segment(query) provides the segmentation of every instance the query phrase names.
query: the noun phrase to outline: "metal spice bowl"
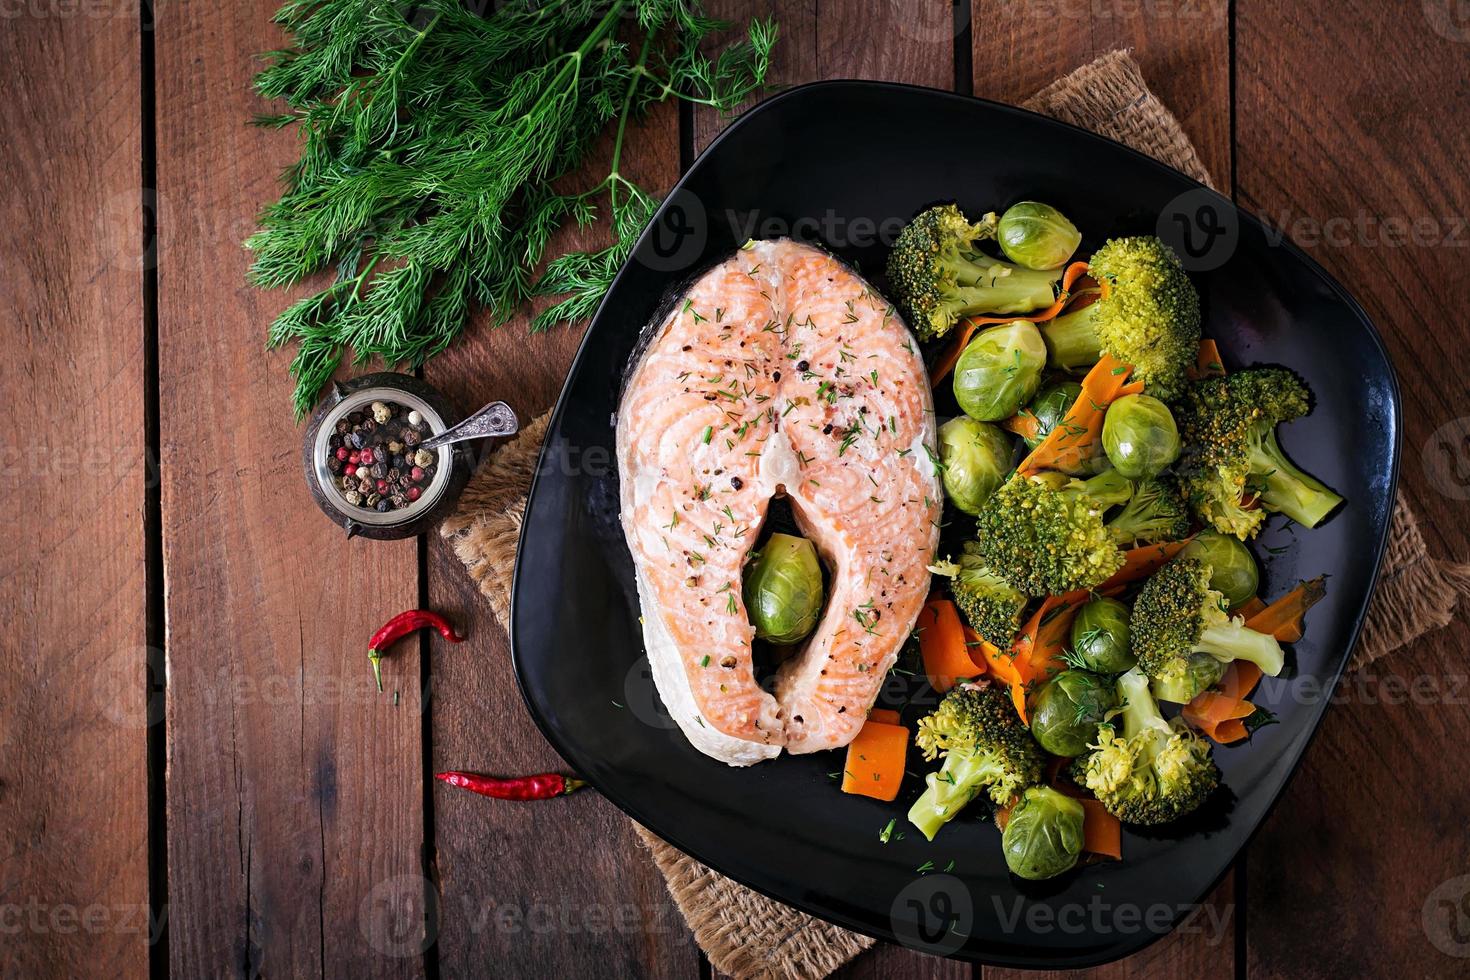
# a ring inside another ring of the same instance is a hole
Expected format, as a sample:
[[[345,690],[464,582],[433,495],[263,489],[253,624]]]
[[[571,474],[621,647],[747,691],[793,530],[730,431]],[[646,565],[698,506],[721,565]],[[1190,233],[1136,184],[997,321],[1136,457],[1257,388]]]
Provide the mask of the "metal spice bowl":
[[[305,433],[302,460],[308,489],[320,509],[350,535],[382,540],[407,538],[423,532],[435,525],[455,503],[470,475],[473,460],[462,442],[432,449],[437,458],[433,477],[419,499],[402,508],[383,512],[349,503],[337,486],[327,463],[329,442],[338,421],[353,412],[368,410],[374,401],[394,402],[419,412],[429,426],[431,439],[462,421],[463,415],[449,399],[426,383],[408,374],[381,371],[334,384],[332,393],[315,412]]]

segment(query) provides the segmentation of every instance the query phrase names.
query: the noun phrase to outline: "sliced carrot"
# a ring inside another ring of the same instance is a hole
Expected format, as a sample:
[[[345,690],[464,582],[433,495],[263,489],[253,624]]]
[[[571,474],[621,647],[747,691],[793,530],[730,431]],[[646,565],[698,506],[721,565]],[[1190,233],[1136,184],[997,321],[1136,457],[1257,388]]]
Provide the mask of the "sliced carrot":
[[[1243,699],[1248,697],[1264,675],[1260,667],[1248,661],[1238,660],[1230,663],[1221,679],[1216,686],[1225,696],[1237,699]]]
[[[1304,617],[1307,611],[1326,595],[1325,577],[1318,578],[1300,583],[1297,587],[1248,619],[1245,624],[1248,628],[1273,635],[1279,642],[1297,642],[1304,636]]]
[[[1044,440],[1024,459],[1018,468],[1019,473],[1029,476],[1043,470],[1059,470],[1070,473],[1081,473],[1100,450],[1103,421],[1108,405],[1118,397],[1132,368],[1105,353],[1081,381],[1082,391],[1068,412],[1063,422],[1054,427]]]
[[[867,718],[869,722],[897,725],[900,723],[900,713],[894,710],[874,708],[869,711]]]
[[[1252,596],[1250,599],[1232,611],[1233,615],[1242,617],[1248,621],[1267,608],[1266,603],[1257,596]]]
[[[1116,397],[1120,398],[1124,396],[1142,394],[1145,390],[1145,384],[1141,380],[1131,382],[1119,388]]]
[[[1020,675],[1015,663],[1014,657],[1010,651],[1002,651],[992,644],[982,641],[980,649],[989,674],[995,678],[1009,685],[1022,683]]]
[[[1087,590],[1077,590],[1063,595],[1046,597],[1023,627],[1013,644],[1013,661],[1022,680],[1027,683],[1045,680],[1065,667],[1061,658],[1067,648],[1072,623],[1081,606],[1089,600],[1091,593]]]
[[[1019,413],[1001,421],[999,425],[1008,431],[1025,439],[1034,439],[1039,430],[1040,424],[1036,416],[1027,409],[1023,409]]]
[[[874,721],[869,718],[852,742],[848,745],[841,788],[843,792],[888,801],[895,800],[905,773],[905,765],[910,732],[906,727]]]
[[[1216,342],[1212,339],[1205,338],[1200,341],[1196,362],[1188,369],[1187,374],[1191,380],[1197,380],[1213,377],[1223,377],[1226,373]]]
[[[1084,811],[1084,851],[1118,860],[1122,860],[1121,839],[1121,824],[1117,817],[1108,812],[1101,802],[1094,799],[1080,798]]]
[[[969,650],[959,614],[953,602],[943,599],[930,599],[923,608],[918,619],[920,647],[926,674],[935,690],[941,693],[947,692],[958,680],[975,676],[977,672]]]
[[[937,362],[931,374],[931,385],[936,385],[952,371],[960,356],[979,327],[1025,321],[1040,323],[1054,319],[1064,310],[1070,300],[1073,287],[1085,276],[1088,266],[1087,262],[1074,262],[1065,269],[1061,281],[1061,288],[1053,305],[1039,312],[1025,315],[1008,315],[973,317],[966,318]]]
[[[1255,706],[1251,702],[1211,690],[1201,693],[1182,709],[1181,714],[1185,721],[1219,743],[1226,744],[1240,740],[1247,735],[1243,721],[1255,712]]]
[[[961,622],[966,642],[967,651],[974,666],[976,676],[982,675],[988,672],[989,668],[984,651],[985,642],[968,624]]]
[[[1127,585],[1148,577],[1173,558],[1187,545],[1190,539],[1186,539],[1182,541],[1161,543],[1132,549],[1126,552],[1124,565],[1098,588],[1100,592]]]
[[[997,828],[1003,832],[1008,824],[1014,805],[998,807],[993,811],[993,819]]]

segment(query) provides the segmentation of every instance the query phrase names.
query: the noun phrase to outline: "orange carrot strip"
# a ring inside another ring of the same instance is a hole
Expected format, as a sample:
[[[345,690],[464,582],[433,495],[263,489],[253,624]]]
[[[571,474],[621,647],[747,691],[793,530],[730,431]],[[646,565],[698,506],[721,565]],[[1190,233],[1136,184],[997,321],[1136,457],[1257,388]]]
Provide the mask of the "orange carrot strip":
[[[999,680],[1009,685],[1014,685],[1023,683],[1013,657],[1010,652],[1004,652],[990,643],[982,641],[980,649],[989,674]]]
[[[1063,595],[1046,597],[1024,626],[1012,645],[1013,661],[1022,680],[1027,683],[1047,678],[1065,667],[1060,658],[1067,646],[1072,622],[1081,606],[1090,598],[1089,590],[1077,590]]]
[[[1026,409],[1022,409],[1022,411],[998,423],[1003,428],[1025,439],[1034,438],[1039,429],[1039,421],[1033,413]]]
[[[1076,473],[1099,452],[1103,419],[1108,405],[1118,397],[1118,391],[1126,385],[1131,366],[1119,362],[1110,355],[1105,354],[1090,370],[1081,383],[1082,390],[1061,424],[1055,426],[1047,436],[1022,462],[1018,471],[1028,476],[1047,469]]]
[[[1244,699],[1248,697],[1264,675],[1260,667],[1247,661],[1237,660],[1230,663],[1217,686],[1225,696],[1237,699]]]
[[[863,726],[854,740],[848,745],[841,788],[843,792],[888,801],[895,800],[905,773],[905,764],[910,733],[908,728],[897,725],[875,722],[870,719]]]
[[[1248,621],[1267,608],[1266,603],[1257,596],[1252,596],[1250,599],[1232,611],[1233,615],[1241,616]]]
[[[930,599],[922,609],[919,618],[919,641],[926,674],[935,690],[941,693],[948,691],[960,679],[974,676],[977,672],[971,657],[957,609],[951,601],[942,599]]]
[[[1127,585],[1147,577],[1176,556],[1188,543],[1189,539],[1181,541],[1160,543],[1132,549],[1126,552],[1124,565],[1098,588],[1100,592]]]
[[[948,375],[978,328],[990,325],[1006,324],[1021,321],[1040,323],[1054,319],[1066,308],[1073,287],[1085,274],[1089,265],[1085,262],[1074,262],[1065,269],[1061,281],[1061,288],[1054,305],[1037,313],[1021,315],[966,317],[950,344],[936,363],[931,375],[931,386],[936,385]]]
[[[900,713],[894,710],[873,708],[869,712],[867,718],[868,722],[896,725],[900,724]]]
[[[975,669],[975,676],[986,674],[989,670],[989,666],[984,650],[985,642],[969,625],[962,622],[962,626],[966,643],[967,651]]]
[[[1248,619],[1244,625],[1259,632],[1272,634],[1279,642],[1296,642],[1302,638],[1304,630],[1304,617],[1307,611],[1326,595],[1325,577],[1318,578],[1300,583],[1295,589],[1268,605],[1265,609]]]
[[[1141,380],[1131,382],[1118,389],[1117,396],[1119,398],[1130,395],[1142,394],[1145,389],[1145,384]]]
[[[1226,372],[1216,343],[1213,339],[1205,338],[1200,341],[1196,362],[1187,370],[1187,376],[1192,380],[1198,380],[1211,377],[1224,377]]]
[[[993,815],[994,822],[997,828],[1003,832],[1008,824],[1014,805],[1009,805],[1002,807],[998,807],[994,810]]]
[[[1181,714],[1185,721],[1216,741],[1225,744],[1239,740],[1247,735],[1242,721],[1256,711],[1255,706],[1248,701],[1226,695],[1216,691],[1205,691],[1198,695],[1182,709]],[[1238,723],[1234,725],[1225,724],[1232,721]]]
[[[1118,860],[1122,860],[1120,821],[1106,810],[1102,803],[1094,799],[1082,798],[1081,802],[1085,812],[1084,819],[1084,851]]]

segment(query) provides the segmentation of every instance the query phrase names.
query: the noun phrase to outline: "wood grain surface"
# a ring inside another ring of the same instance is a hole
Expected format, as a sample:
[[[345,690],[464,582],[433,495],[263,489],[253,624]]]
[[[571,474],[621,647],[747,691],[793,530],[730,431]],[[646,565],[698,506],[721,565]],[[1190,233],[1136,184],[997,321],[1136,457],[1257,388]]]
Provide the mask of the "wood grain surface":
[[[1469,288],[1470,135],[1463,121],[1470,54],[1470,24],[1462,4],[1350,2],[1325,19],[1302,5],[1243,0],[1237,4],[1237,179],[1240,203],[1284,231],[1353,291],[1383,335],[1398,370],[1405,421],[1401,486],[1417,510],[1429,548],[1441,556],[1470,554],[1470,417],[1463,401],[1470,364],[1465,313],[1435,302]],[[1247,878],[1248,975],[1333,978],[1361,972],[1368,961],[1381,976],[1463,976],[1470,942],[1470,835],[1465,832],[1470,790],[1458,758],[1470,738],[1470,643],[1459,623],[1373,665],[1341,686],[1299,773],[1251,847]]]
[[[247,255],[240,246],[256,211],[277,192],[277,176],[293,155],[293,140],[247,124],[260,105],[249,87],[257,53],[280,45],[282,38],[267,20],[268,6],[179,2],[160,9],[156,37],[159,239],[158,309],[164,585],[168,605],[167,798],[170,967],[176,976],[403,976],[423,972],[423,783],[418,657],[413,643],[400,643],[384,666],[386,695],[373,689],[366,656],[367,639],[384,619],[419,603],[416,543],[351,540],[315,510],[300,465],[301,430],[291,417],[287,351],[262,354],[264,330],[288,298],[246,286]]]
[[[141,36],[137,8],[30,4],[1,12],[0,63],[6,65],[0,255],[9,274],[0,299],[12,343],[0,364],[0,402],[11,408],[0,487],[41,518],[35,531],[18,522],[0,557],[0,976],[148,975],[209,976],[712,976],[623,815],[591,792],[528,811],[445,790],[430,775],[443,767],[509,773],[563,768],[523,708],[500,625],[443,542],[352,543],[316,512],[304,489],[285,352],[261,353],[266,326],[290,297],[246,288],[243,240],[296,148],[288,136],[249,128],[255,54],[279,45],[269,3],[221,5],[181,0],[158,7],[153,38]],[[737,21],[771,13],[782,25],[772,79],[781,86],[834,77],[884,78],[1016,102],[1107,49],[1129,46],[1153,89],[1178,116],[1219,186],[1287,233],[1353,289],[1379,327],[1400,370],[1405,416],[1403,484],[1436,555],[1470,556],[1470,414],[1463,409],[1470,323],[1435,300],[1470,284],[1470,131],[1466,101],[1470,24],[1454,1],[974,0],[967,18],[947,0],[710,0],[713,12]],[[1453,627],[1374,666],[1341,689],[1299,774],[1241,862],[1183,929],[1128,959],[1078,977],[1453,976],[1466,960],[1470,793],[1452,747],[1470,741],[1470,643]],[[524,318],[493,331],[480,323],[422,373],[467,409],[505,397],[528,419],[553,403],[582,333],[574,327],[529,337]],[[665,106],[630,133],[624,170],[660,193],[730,119]],[[402,643],[385,665],[386,696],[373,692],[363,647],[385,617],[420,603],[447,612],[471,639],[460,646]],[[840,977],[1020,977],[880,944],[841,970]],[[166,617],[155,633],[168,680],[148,676],[150,601]],[[166,771],[149,784],[148,738],[166,746]],[[144,203],[157,214],[157,254],[144,248]],[[148,901],[166,902],[167,945],[148,918]],[[584,171],[590,184],[607,168],[606,143]],[[150,417],[157,417],[157,461],[149,459]]]
[[[139,25],[133,10],[114,17],[29,17],[0,27],[4,98],[0,100],[0,266],[6,271],[0,298],[6,349],[0,360],[0,403],[5,409],[0,485],[12,515],[0,549],[0,845],[0,975],[146,977],[149,936],[147,731],[162,705],[150,704],[146,626],[145,484],[154,473],[146,453],[143,277],[145,264],[140,146]]]

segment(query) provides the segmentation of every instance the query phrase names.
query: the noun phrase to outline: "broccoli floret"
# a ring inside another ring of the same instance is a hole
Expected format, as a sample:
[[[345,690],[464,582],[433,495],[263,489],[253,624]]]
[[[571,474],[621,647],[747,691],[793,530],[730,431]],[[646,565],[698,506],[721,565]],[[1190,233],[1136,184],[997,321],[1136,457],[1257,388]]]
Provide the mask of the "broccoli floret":
[[[1340,496],[1287,460],[1277,441],[1276,426],[1304,415],[1309,411],[1309,390],[1294,373],[1280,367],[1243,370],[1227,377],[1202,380],[1191,385],[1177,415],[1185,448],[1182,482],[1188,502],[1204,522],[1243,540],[1257,533],[1268,512],[1281,512],[1304,526],[1315,527],[1343,501]],[[1247,494],[1259,498],[1260,508],[1246,507]]]
[[[920,720],[915,740],[929,761],[943,755],[943,766],[926,777],[927,788],[910,810],[907,818],[931,841],[940,828],[984,790],[995,804],[1005,806],[1024,789],[1041,781],[1043,754],[1019,718],[1008,694],[1002,688],[966,685],[952,689],[932,714]]]
[[[888,258],[887,273],[889,286],[914,330],[925,340],[945,335],[961,317],[982,314],[1024,313],[1049,307],[1055,300],[1060,272],[1029,270],[979,252],[977,242],[996,237],[997,216],[988,213],[978,224],[970,224],[954,204],[934,206],[918,215],[902,230]]]
[[[1016,474],[986,501],[977,517],[979,556],[989,568],[1027,595],[1050,595],[1098,585],[1121,567],[1125,558],[1104,524],[1102,514],[1110,507],[1127,500],[1132,490],[1128,481],[1110,470],[1087,481],[1069,481],[1063,474],[1047,473],[1031,478]]]
[[[1188,506],[1174,483],[1165,477],[1136,481],[1131,496],[1119,511],[1108,519],[1107,526],[1109,532],[1120,547],[1127,548],[1180,540],[1188,534],[1191,522]]]
[[[1167,402],[1183,392],[1188,367],[1196,360],[1200,335],[1200,308],[1198,294],[1172,248],[1156,237],[1146,236],[1110,240],[1093,254],[1088,273],[1104,287],[1096,301],[1074,313],[1064,314],[1042,327],[1051,364],[1069,369],[1090,366],[1105,352],[1134,367],[1134,377],[1144,382],[1149,393]]]
[[[1227,601],[1222,594],[1209,588],[1211,568],[1196,559],[1180,558],[1166,564],[1146,582],[1135,601],[1130,621],[1132,648],[1144,673],[1169,685],[1185,682],[1190,674],[1191,654],[1206,654],[1222,662],[1244,660],[1254,663],[1268,676],[1278,676],[1284,665],[1284,652],[1275,637],[1245,627],[1242,620],[1229,617]]]
[[[956,606],[979,636],[1000,649],[1008,649],[1021,624],[1021,617],[1028,600],[1026,595],[1009,584],[1005,578],[986,567],[980,553],[978,542],[971,541],[965,543],[959,563],[959,570],[953,581],[952,592]]]
[[[1167,677],[1151,679],[1151,692],[1157,701],[1186,704],[1221,680],[1228,665],[1205,653],[1190,654],[1184,671],[1171,671]]]
[[[1208,743],[1178,719],[1166,722],[1150,692],[1149,679],[1136,667],[1120,676],[1117,683],[1122,719],[1121,734],[1112,722],[1101,725],[1094,750],[1074,762],[1071,774],[1098,797],[1108,811],[1126,823],[1149,825],[1168,823],[1197,809],[1219,784],[1219,772],[1211,758]]]

